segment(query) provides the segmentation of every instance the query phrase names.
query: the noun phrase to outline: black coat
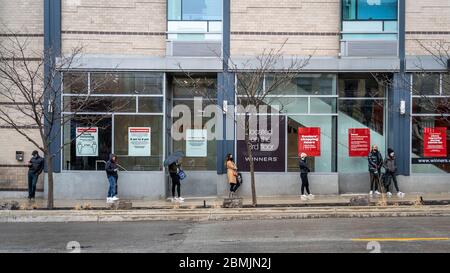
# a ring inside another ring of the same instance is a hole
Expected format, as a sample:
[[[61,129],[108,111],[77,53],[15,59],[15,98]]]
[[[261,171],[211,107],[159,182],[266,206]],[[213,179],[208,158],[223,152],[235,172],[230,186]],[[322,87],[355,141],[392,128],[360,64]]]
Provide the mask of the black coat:
[[[29,172],[34,174],[39,175],[41,174],[44,168],[44,158],[43,158],[38,155],[38,156],[32,158],[29,162],[31,164],[29,167]]]
[[[310,171],[309,167],[307,165],[306,159],[300,159],[299,164],[300,169],[300,173],[309,173]]]
[[[380,152],[378,151],[371,151],[368,156],[368,162],[369,172],[374,173],[375,171],[379,173],[383,164],[383,158]]]
[[[114,156],[110,156],[110,158],[107,162],[105,168],[106,172],[108,177],[112,176],[114,177],[118,177],[118,173],[117,172],[118,166],[116,162],[111,158]]]

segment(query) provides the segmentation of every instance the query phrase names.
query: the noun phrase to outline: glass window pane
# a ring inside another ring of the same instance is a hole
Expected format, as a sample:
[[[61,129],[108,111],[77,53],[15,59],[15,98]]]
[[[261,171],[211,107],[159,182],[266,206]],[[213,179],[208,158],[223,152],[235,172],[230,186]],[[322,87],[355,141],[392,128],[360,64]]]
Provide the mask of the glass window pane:
[[[182,19],[181,14],[181,1],[183,0],[168,0],[168,20],[180,20]]]
[[[136,97],[100,97],[90,96],[89,99],[85,99],[88,97],[76,96],[74,97],[64,97],[64,112],[75,112],[73,113],[84,112],[136,112]]]
[[[332,172],[332,158],[334,153],[332,147],[332,133],[333,131],[332,126],[333,122],[332,121],[333,117],[329,116],[288,116],[288,123],[287,136],[288,142],[287,153],[288,159],[288,172],[299,172],[298,140],[298,128],[305,127],[320,127],[321,131],[321,156],[317,157],[308,157],[307,162],[312,172]]]
[[[358,0],[357,19],[362,20],[377,20],[381,19],[388,20],[393,20],[397,19],[397,13],[398,5],[397,0]]]
[[[419,98],[413,98],[413,113],[422,114],[446,114],[450,113],[450,98],[432,98],[423,97]]]
[[[343,34],[342,36],[342,40],[347,40],[345,41],[354,40],[380,40],[387,41],[385,40],[392,41],[397,40],[398,38],[397,34],[386,34],[380,33],[382,34]]]
[[[450,74],[443,74],[442,77],[443,93],[445,95],[450,95]]]
[[[416,95],[439,95],[440,93],[440,75],[435,73],[436,74],[414,74],[413,79],[413,94]]]
[[[325,114],[328,113],[336,113],[336,98],[311,98],[310,111],[312,113],[321,113]]]
[[[274,111],[276,109],[283,113],[289,113],[304,114],[308,113],[308,98],[301,98],[293,97],[295,98],[283,97],[276,97],[274,98],[266,98],[266,102],[274,107]]]
[[[119,164],[127,171],[158,171],[162,170],[163,152],[163,116],[137,116],[133,115],[125,116],[116,115],[114,122],[114,152],[118,157]],[[150,156],[134,156],[132,151],[129,151],[129,127],[150,127]]]
[[[339,97],[363,97],[365,98],[369,97],[385,97],[385,87],[378,83],[378,82],[374,75],[368,74],[358,74],[343,74],[339,75]],[[377,77],[381,78],[385,77],[382,75],[378,76]]]
[[[183,11],[182,18],[184,20],[222,20],[222,0],[183,0],[182,13]]]
[[[343,19],[346,20],[355,20],[356,18],[356,0],[343,0],[342,5],[343,15]]]
[[[146,72],[135,73],[130,72],[128,73],[91,73],[91,89],[94,94],[162,94],[163,84],[163,73],[144,73]]]
[[[413,117],[412,122],[412,149],[411,153],[412,159],[412,173],[450,173],[450,164],[441,163],[427,164],[418,163],[417,159],[425,158],[423,148],[424,150],[424,128],[430,128],[443,127],[447,129],[446,134],[447,139],[446,140],[447,154],[446,159],[450,158],[450,119],[447,117]]]
[[[199,96],[204,97],[204,100],[215,98],[217,97],[217,80],[214,78],[205,77],[203,78],[193,78],[175,77],[172,82],[173,90],[173,94],[174,98],[193,98]]]
[[[332,95],[336,94],[336,79],[334,75],[328,74],[308,74],[306,75],[302,75],[289,81],[286,81],[286,77],[281,76],[278,79],[276,75],[271,75],[266,77],[266,90],[274,90],[269,94],[290,95]]]
[[[63,152],[63,170],[99,170],[104,171],[105,165],[105,161],[107,161],[112,150],[111,148],[112,120],[110,116],[91,116],[79,115],[74,117],[70,116],[71,120],[64,123],[63,141],[65,145]],[[77,148],[76,141],[77,137],[76,130],[77,127],[89,127],[91,128],[98,127],[98,157],[77,157]]]
[[[87,94],[88,92],[88,73],[64,73],[63,75],[63,79],[64,93],[69,94]]]
[[[371,143],[378,145],[380,151],[383,156],[385,155],[386,143],[386,137],[384,131],[384,114],[385,108],[383,100],[339,100],[339,107],[338,130],[338,171],[345,173],[355,173],[359,172],[364,173],[368,172],[367,156],[361,157],[349,157],[349,150],[348,142],[349,134],[349,129],[358,128],[366,128],[370,129]]]
[[[163,98],[144,97],[140,97],[138,98],[139,102],[139,113],[162,113],[163,111]]]

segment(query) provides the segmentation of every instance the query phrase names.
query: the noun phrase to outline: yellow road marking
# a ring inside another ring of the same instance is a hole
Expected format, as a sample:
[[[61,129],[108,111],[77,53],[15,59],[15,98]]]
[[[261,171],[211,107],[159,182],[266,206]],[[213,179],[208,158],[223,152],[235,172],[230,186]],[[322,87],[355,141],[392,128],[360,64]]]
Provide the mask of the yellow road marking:
[[[352,241],[367,242],[373,241],[384,242],[382,241],[387,242],[391,241],[394,242],[403,242],[422,241],[449,241],[450,239],[450,238],[354,238],[356,239],[352,239]]]

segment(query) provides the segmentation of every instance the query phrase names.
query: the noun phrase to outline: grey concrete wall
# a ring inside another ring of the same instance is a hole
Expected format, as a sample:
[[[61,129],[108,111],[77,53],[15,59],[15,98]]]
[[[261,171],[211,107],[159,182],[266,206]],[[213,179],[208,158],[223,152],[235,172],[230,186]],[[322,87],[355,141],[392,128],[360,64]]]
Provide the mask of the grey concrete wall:
[[[104,172],[66,172],[54,174],[54,199],[102,199],[106,198],[108,189],[108,182]],[[118,188],[119,197],[125,199],[141,199],[156,200],[163,199],[165,190],[164,179],[164,174],[161,172],[123,172],[119,173]],[[45,185],[45,195],[47,194],[48,186],[47,176],[46,174]]]
[[[366,173],[341,173],[337,176],[339,176],[339,192],[340,194],[351,193],[368,193],[370,190],[370,177],[368,172]]]
[[[408,177],[404,176],[399,176],[398,179],[399,187],[402,192],[409,193],[413,193],[417,192],[424,193],[450,193],[450,174],[425,174],[423,175],[415,174]]]
[[[257,196],[271,196],[294,195],[300,195],[301,184],[300,179],[300,173],[255,173],[256,185],[256,190]],[[310,189],[313,194],[321,195],[334,194],[338,194],[339,189],[338,182],[338,175],[335,173],[315,173],[309,175]],[[243,173],[243,178],[244,182],[242,186],[238,191],[240,196],[248,197],[251,196],[251,192],[250,173]],[[218,192],[219,196],[227,196],[229,192],[229,185],[225,174],[220,180],[223,182],[218,184]]]
[[[216,171],[186,171],[187,177],[185,180],[181,181],[181,195],[184,197],[198,197],[217,196],[217,190],[218,176]],[[169,183],[169,187],[168,196],[171,196],[171,183]]]
[[[0,191],[0,199],[18,199],[27,198],[28,196],[28,192],[22,191]],[[42,192],[36,192],[35,198],[40,198],[44,197],[44,193]]]

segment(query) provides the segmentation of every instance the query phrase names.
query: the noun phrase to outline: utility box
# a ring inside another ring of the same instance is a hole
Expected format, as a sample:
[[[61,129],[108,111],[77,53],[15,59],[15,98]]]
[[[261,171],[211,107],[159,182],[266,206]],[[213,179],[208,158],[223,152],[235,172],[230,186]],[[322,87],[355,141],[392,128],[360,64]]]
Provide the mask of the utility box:
[[[24,161],[24,152],[22,151],[16,151],[16,160],[21,162]]]

